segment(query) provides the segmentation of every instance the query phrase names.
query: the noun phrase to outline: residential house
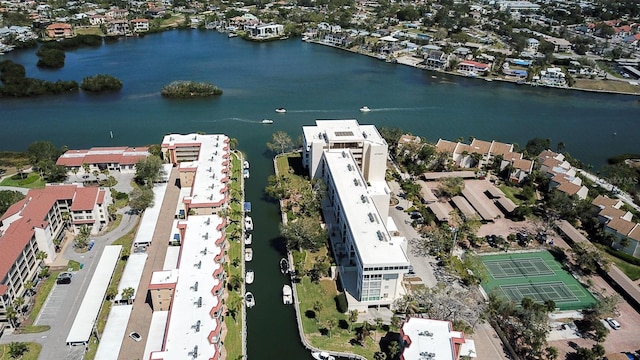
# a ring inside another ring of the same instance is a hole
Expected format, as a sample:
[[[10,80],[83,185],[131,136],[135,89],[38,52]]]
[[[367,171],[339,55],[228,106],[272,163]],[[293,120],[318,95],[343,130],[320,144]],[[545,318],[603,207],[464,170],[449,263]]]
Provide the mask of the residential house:
[[[463,73],[468,74],[479,75],[483,75],[489,72],[491,67],[489,64],[482,63],[476,61],[466,60],[459,63],[457,67],[457,71]]]
[[[105,14],[107,21],[120,20],[126,20],[129,13],[126,9],[114,8],[110,8]]]
[[[526,41],[526,51],[534,54],[538,52],[540,41],[534,38],[528,38]]]
[[[544,40],[554,45],[554,52],[566,52],[571,51],[572,44],[569,41],[562,38],[557,38],[549,36],[544,36]]]
[[[588,194],[588,188],[582,184],[582,180],[576,174],[576,170],[568,162],[564,160],[564,155],[556,153],[550,150],[543,150],[538,156],[538,162],[540,165],[540,171],[551,179],[549,183],[549,189],[557,188],[559,190],[571,196],[574,195],[581,199],[585,199]]]
[[[140,32],[145,32],[149,31],[149,20],[147,19],[132,19],[130,23],[133,28],[133,32],[135,33]]]
[[[97,15],[93,15],[89,16],[89,23],[93,26],[98,26],[106,23],[106,17],[103,15],[95,14]]]
[[[130,32],[130,29],[129,24],[127,20],[113,20],[108,22],[107,23],[107,33],[110,35],[121,35],[119,36],[125,35]]]
[[[613,234],[614,238],[611,245],[615,249],[620,250],[635,257],[640,258],[640,224],[620,218],[615,218],[606,223],[604,228],[605,232]]]
[[[267,39],[271,38],[280,37],[284,35],[284,26],[280,24],[268,23],[270,24],[262,24],[246,25],[244,29],[245,29],[250,37],[256,39]]]
[[[67,38],[73,36],[73,32],[71,24],[61,23],[54,23],[46,27],[46,33],[47,37],[52,38]]]
[[[447,59],[447,55],[443,51],[439,50],[430,50],[427,54],[425,60],[424,59],[425,68],[429,70],[444,70],[446,67],[448,62]]]

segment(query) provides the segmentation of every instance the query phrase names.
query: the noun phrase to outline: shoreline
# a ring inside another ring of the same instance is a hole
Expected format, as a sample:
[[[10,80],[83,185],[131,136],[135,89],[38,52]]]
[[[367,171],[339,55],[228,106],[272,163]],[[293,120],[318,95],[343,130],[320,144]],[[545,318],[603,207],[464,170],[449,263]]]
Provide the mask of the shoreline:
[[[498,77],[470,77],[454,71],[435,70],[427,69],[423,67],[412,65],[407,63],[393,62],[386,61],[386,60],[369,53],[362,52],[334,45],[311,39],[301,40],[313,44],[321,45],[353,53],[355,54],[367,56],[378,60],[410,67],[425,71],[429,71],[435,73],[450,75],[464,78],[482,80],[489,82],[494,81],[499,81],[505,83],[509,83],[520,86],[527,85],[533,87],[539,87],[562,90],[568,90],[572,91],[575,90],[584,92],[617,95],[625,95],[639,97],[640,93],[635,93],[620,91],[591,89],[575,87],[557,87],[545,85],[533,85],[529,82],[521,83],[507,79]]]

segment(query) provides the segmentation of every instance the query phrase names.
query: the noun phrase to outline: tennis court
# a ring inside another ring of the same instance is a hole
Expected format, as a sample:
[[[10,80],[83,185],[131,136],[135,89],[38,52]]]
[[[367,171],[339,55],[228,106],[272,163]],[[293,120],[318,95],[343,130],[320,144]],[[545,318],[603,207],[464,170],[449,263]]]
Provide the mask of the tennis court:
[[[582,309],[594,304],[596,300],[590,292],[568,273],[562,269],[561,264],[557,262],[549,252],[531,252],[514,254],[486,255],[481,257],[483,263],[488,271],[488,280],[482,284],[487,293],[493,292],[519,304],[523,298],[527,297],[537,302],[541,303],[547,300],[553,300],[560,310],[573,310]]]

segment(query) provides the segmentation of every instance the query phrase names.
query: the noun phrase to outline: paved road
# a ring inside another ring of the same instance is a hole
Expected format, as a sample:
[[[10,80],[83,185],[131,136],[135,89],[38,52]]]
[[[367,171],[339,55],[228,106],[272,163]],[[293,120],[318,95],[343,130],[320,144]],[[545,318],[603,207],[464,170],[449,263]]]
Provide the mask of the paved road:
[[[437,281],[430,263],[437,261],[432,256],[418,256],[414,254],[410,240],[411,239],[419,238],[420,236],[416,230],[411,226],[411,220],[409,215],[402,210],[398,210],[393,205],[389,210],[389,214],[394,221],[401,235],[405,237],[408,241],[407,248],[407,255],[416,275],[421,278],[425,286],[432,287],[436,285]],[[398,194],[402,192],[398,183],[394,181],[389,183],[391,190],[394,194]],[[399,205],[406,209],[412,206],[410,202],[399,197]]]
[[[27,193],[30,189],[26,188],[17,187],[7,186],[0,186],[0,191],[5,190],[15,191],[20,192],[26,195]]]
[[[623,191],[616,186],[608,182],[604,179],[598,177],[581,169],[577,169],[577,171],[587,178],[606,190],[615,193],[617,198],[621,200],[638,211],[640,211],[640,206],[634,203],[633,199],[631,195]]]

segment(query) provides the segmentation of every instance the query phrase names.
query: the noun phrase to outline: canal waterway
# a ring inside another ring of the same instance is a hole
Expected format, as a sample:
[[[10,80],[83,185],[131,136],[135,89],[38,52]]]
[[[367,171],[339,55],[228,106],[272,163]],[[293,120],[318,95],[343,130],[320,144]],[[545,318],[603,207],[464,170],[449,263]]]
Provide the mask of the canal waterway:
[[[275,131],[282,130],[297,138],[303,125],[312,124],[315,119],[355,118],[364,124],[401,128],[432,141],[442,138],[452,140],[473,136],[483,139],[524,144],[533,137],[551,138],[553,145],[561,141],[572,155],[599,168],[611,155],[639,151],[637,140],[640,130],[640,104],[637,97],[538,88],[455,77],[388,63],[328,47],[305,43],[295,39],[260,44],[248,42],[211,31],[184,30],[125,39],[97,48],[85,48],[67,52],[65,68],[57,70],[39,70],[34,49],[9,53],[2,57],[26,65],[27,76],[54,81],[60,79],[81,81],[86,75],[109,74],[118,77],[125,85],[118,94],[95,95],[82,93],[25,99],[0,99],[0,150],[23,151],[34,140],[46,140],[73,148],[117,145],[140,146],[159,142],[164,134],[193,132],[224,133],[239,140],[239,147],[251,162],[251,177],[246,183],[246,199],[252,202],[254,225],[254,260],[246,266],[256,272],[255,282],[247,287],[255,294],[257,305],[248,311],[248,356],[253,359],[308,359],[310,354],[300,345],[293,308],[281,304],[281,288],[286,279],[280,274],[278,264],[284,250],[278,236],[279,214],[277,204],[268,200],[263,192],[268,176],[273,173],[272,157],[265,145]],[[223,96],[211,99],[167,100],[159,95],[161,87],[174,80],[210,81],[224,90]],[[274,108],[285,107],[287,114],[275,114]],[[265,118],[275,120],[273,125],[259,124]],[[363,105],[372,108],[370,113],[358,112]]]

